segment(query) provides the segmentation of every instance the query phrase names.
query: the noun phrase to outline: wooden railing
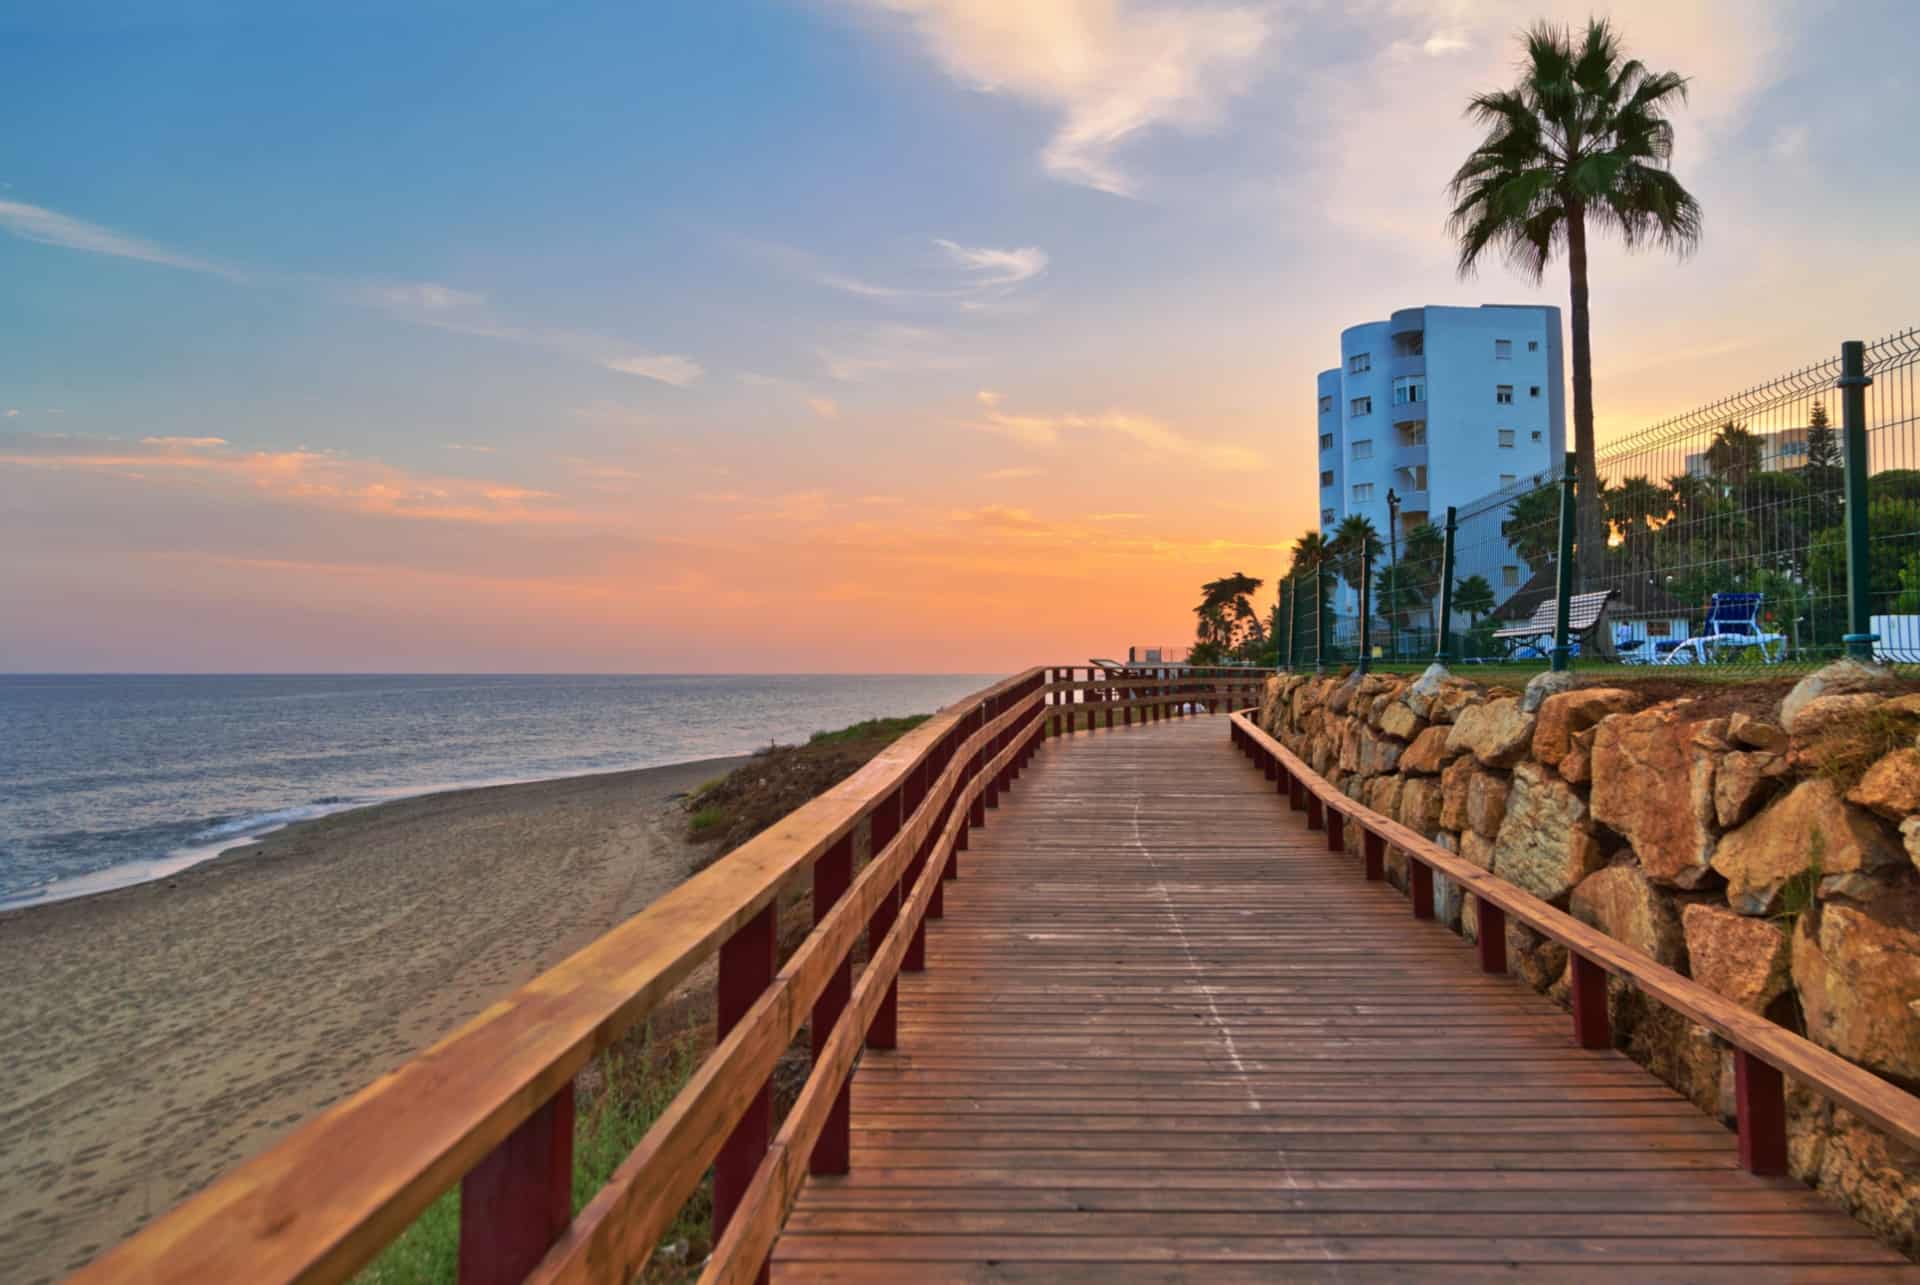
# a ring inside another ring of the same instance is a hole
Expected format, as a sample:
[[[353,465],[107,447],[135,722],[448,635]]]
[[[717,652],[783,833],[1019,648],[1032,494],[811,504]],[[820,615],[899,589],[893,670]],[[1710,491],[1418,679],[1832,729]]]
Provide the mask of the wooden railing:
[[[369,1262],[443,1192],[460,1183],[460,1281],[623,1282],[636,1277],[709,1166],[713,1167],[715,1249],[702,1280],[756,1279],[806,1173],[846,1173],[850,1151],[849,1074],[861,1049],[895,1047],[899,973],[927,967],[925,921],[942,917],[942,882],[957,875],[970,829],[981,826],[1043,738],[1236,708],[1259,693],[1261,670],[1089,666],[1031,668],[957,702],[898,740],[861,769],[431,1048],[236,1169],[79,1272],[76,1282],[340,1282]],[[638,1025],[701,965],[717,956],[716,1044],[664,1113],[578,1218],[571,1215],[573,1079],[590,1058]],[[768,1078],[803,1024],[810,1027],[812,1070],[776,1135]],[[779,894],[811,878],[813,928],[782,965],[776,951]],[[855,833],[865,826],[871,858],[855,871]],[[856,982],[850,957],[863,936],[869,953]]]
[[[1350,799],[1255,723],[1250,710],[1232,714],[1233,742],[1260,766],[1296,811],[1304,809],[1309,829],[1324,830],[1329,851],[1347,851],[1347,823],[1360,827],[1363,878],[1381,880],[1389,845],[1406,855],[1412,915],[1423,920],[1434,918],[1434,875],[1439,872],[1475,899],[1479,965],[1490,974],[1506,972],[1506,922],[1509,915],[1569,951],[1574,1042],[1589,1050],[1611,1048],[1606,981],[1608,973],[1628,980],[1643,993],[1726,1040],[1733,1048],[1740,1166],[1756,1174],[1775,1175],[1788,1171],[1784,1075],[1789,1075],[1910,1147],[1920,1147],[1920,1099],[1833,1053],[1732,1002],[1441,847],[1427,837]]]

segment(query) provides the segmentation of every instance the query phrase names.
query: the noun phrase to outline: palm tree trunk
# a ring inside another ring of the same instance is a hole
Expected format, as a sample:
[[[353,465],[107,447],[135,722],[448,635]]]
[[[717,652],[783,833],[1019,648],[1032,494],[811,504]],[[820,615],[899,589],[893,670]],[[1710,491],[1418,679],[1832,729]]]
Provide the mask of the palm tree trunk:
[[[1572,388],[1577,484],[1576,530],[1578,543],[1576,553],[1577,591],[1591,591],[1600,587],[1605,543],[1599,501],[1599,486],[1595,448],[1587,247],[1583,205],[1571,202],[1567,226],[1571,295]]]

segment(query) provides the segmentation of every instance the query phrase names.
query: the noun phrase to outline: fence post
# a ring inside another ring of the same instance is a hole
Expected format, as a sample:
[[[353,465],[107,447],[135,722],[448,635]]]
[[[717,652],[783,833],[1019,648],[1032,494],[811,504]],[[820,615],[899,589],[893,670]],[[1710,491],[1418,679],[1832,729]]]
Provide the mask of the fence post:
[[[1551,654],[1550,668],[1557,673],[1567,671],[1570,666],[1570,605],[1573,581],[1573,553],[1575,522],[1575,490],[1576,456],[1570,452],[1565,456],[1558,530],[1558,564],[1556,568],[1556,605],[1554,643]]]
[[[1440,589],[1439,634],[1434,659],[1443,664],[1454,660],[1450,629],[1455,558],[1456,506],[1448,505],[1446,510],[1443,545],[1443,559]]]
[[[1871,662],[1876,635],[1871,632],[1871,552],[1869,536],[1868,457],[1864,392],[1873,381],[1864,371],[1864,343],[1849,340],[1842,345],[1842,373],[1837,383],[1842,392],[1844,495],[1847,541],[1848,630],[1843,639],[1848,657]]]
[[[1361,545],[1361,562],[1359,596],[1359,655],[1356,672],[1366,674],[1370,669],[1371,631],[1370,627],[1371,553],[1368,540],[1363,534]]]
[[[1324,581],[1325,571],[1324,559],[1315,563],[1314,580],[1316,594],[1315,613],[1316,639],[1316,673],[1324,673],[1326,668],[1326,654],[1328,642],[1327,622],[1325,618],[1327,595]]]
[[[1290,569],[1288,580],[1289,593],[1288,602],[1288,630],[1286,664],[1288,672],[1294,672],[1294,655],[1298,626],[1298,574],[1297,569]]]

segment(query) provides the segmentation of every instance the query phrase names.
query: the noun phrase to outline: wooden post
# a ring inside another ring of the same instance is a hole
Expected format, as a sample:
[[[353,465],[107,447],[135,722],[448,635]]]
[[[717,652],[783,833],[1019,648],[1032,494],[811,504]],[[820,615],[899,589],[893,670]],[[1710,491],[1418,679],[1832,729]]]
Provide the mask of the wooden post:
[[[771,903],[741,927],[721,946],[716,1001],[716,1040],[724,1039],[751,1008],[774,977],[777,952],[776,906]],[[765,1155],[771,1135],[772,1116],[769,1083],[759,1085],[714,1161],[713,1230],[717,1242],[750,1185],[753,1175]]]
[[[1505,914],[1504,909],[1479,894],[1475,894],[1478,958],[1483,973],[1504,974],[1507,968],[1506,949]]]
[[[1339,811],[1328,808],[1326,815],[1327,849],[1331,852],[1345,852],[1344,824],[1345,818]]]
[[[848,1173],[850,1162],[850,1080],[843,1083],[809,1159],[809,1171],[814,1174],[831,1175]],[[853,837],[849,833],[831,846],[816,863],[813,872],[813,914],[815,927],[822,923],[850,885],[852,874]],[[831,975],[814,1006],[809,1026],[811,1054],[816,1065],[850,997],[852,980],[851,958],[843,959]]]
[[[1303,811],[1306,807],[1307,792],[1303,781],[1296,776],[1290,776],[1288,793],[1290,808],[1294,811]]]
[[[909,773],[902,795],[900,807],[900,822],[903,827],[925,800],[934,769],[931,763],[924,762]],[[925,968],[926,915],[914,925],[901,965],[902,972],[923,972]],[[905,867],[895,895],[903,901],[907,890],[916,884],[931,853],[931,836],[921,840]]]
[[[1386,844],[1384,837],[1368,829],[1364,836],[1364,878],[1369,881],[1380,881],[1384,879],[1384,857]]]
[[[1576,1044],[1583,1049],[1610,1049],[1612,1045],[1607,1003],[1606,972],[1598,965],[1574,952],[1570,957],[1571,971],[1571,1005],[1573,1014]]]
[[[1778,1069],[1745,1050],[1735,1049],[1734,1056],[1740,1167],[1759,1176],[1776,1176],[1787,1173],[1787,1144],[1783,1077]]]
[[[507,1285],[521,1281],[538,1263],[571,1222],[574,1091],[571,1081],[503,1140],[464,1177],[461,1184],[458,1266],[459,1285]]]
[[[890,982],[869,1026],[866,1037],[867,1046],[872,1049],[889,1050],[897,1046],[898,977]],[[880,802],[871,814],[870,860],[877,860],[901,827],[900,795],[897,789],[894,794]],[[900,903],[900,891],[897,882],[882,897],[869,919],[867,938],[869,956],[878,949],[897,917]]]
[[[1324,807],[1321,800],[1317,794],[1309,794],[1306,801],[1307,821],[1307,828],[1311,831],[1318,831],[1325,827]]]
[[[1430,920],[1434,918],[1433,869],[1422,862],[1412,853],[1407,853],[1410,895],[1414,918],[1421,920]]]

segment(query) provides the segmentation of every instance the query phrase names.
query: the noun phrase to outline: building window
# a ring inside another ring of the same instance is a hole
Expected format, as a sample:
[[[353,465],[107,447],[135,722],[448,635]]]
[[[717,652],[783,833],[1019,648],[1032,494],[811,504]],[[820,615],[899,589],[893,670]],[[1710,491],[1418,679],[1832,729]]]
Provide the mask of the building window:
[[[1537,443],[1542,440],[1542,432],[1539,430],[1533,430],[1530,434],[1530,441]]]
[[[1354,416],[1362,416],[1370,414],[1372,408],[1370,395],[1352,398],[1350,405],[1350,413]]]
[[[1497,429],[1498,441],[1498,446],[1502,448],[1511,448],[1515,446],[1515,430],[1508,428]]]
[[[1425,424],[1415,424],[1407,427],[1404,437],[1404,444],[1411,446],[1422,446],[1427,444],[1427,430]]]
[[[1513,401],[1513,385],[1496,385],[1496,403],[1500,405],[1511,405]]]
[[[1503,586],[1508,587],[1516,587],[1520,584],[1519,567],[1514,565],[1507,565],[1502,568]]]
[[[1526,348],[1530,352],[1537,352],[1539,348],[1539,341],[1535,340],[1529,340]]]
[[[1513,485],[1517,480],[1517,475],[1506,473],[1499,474],[1500,480],[1500,487],[1504,489]]]
[[[1373,501],[1373,483],[1360,483],[1354,485],[1352,489],[1354,503],[1365,503]]]
[[[1364,373],[1370,371],[1371,367],[1370,353],[1360,353],[1350,357],[1348,369],[1350,373]]]
[[[1420,377],[1399,377],[1394,381],[1393,392],[1393,404],[1397,406],[1421,403],[1425,401],[1424,392],[1424,379]]]
[[[1647,620],[1646,625],[1646,633],[1649,638],[1666,638],[1671,636],[1672,621],[1663,619],[1661,620]]]
[[[1320,478],[1320,485],[1323,487],[1331,487],[1334,483],[1334,473],[1330,470],[1321,471]]]
[[[1330,450],[1333,446],[1333,435],[1330,433],[1322,433],[1319,438],[1319,445],[1321,450]]]
[[[1373,458],[1373,443],[1371,439],[1362,439],[1352,442],[1352,457],[1356,460],[1367,460]]]
[[[1539,385],[1530,386],[1529,393],[1530,397],[1536,399],[1540,396],[1541,390]]]
[[[1335,520],[1335,510],[1328,508],[1321,510],[1322,526],[1332,526]]]
[[[1321,395],[1318,400],[1318,404],[1319,412],[1323,414],[1331,412],[1333,408],[1333,402],[1334,400],[1332,395]]]
[[[1428,470],[1426,465],[1416,465],[1411,468],[1410,474],[1413,492],[1425,492],[1427,488],[1427,482]]]

